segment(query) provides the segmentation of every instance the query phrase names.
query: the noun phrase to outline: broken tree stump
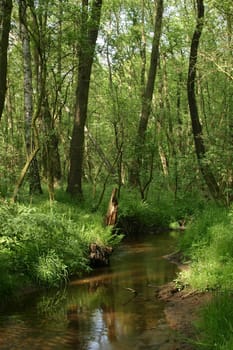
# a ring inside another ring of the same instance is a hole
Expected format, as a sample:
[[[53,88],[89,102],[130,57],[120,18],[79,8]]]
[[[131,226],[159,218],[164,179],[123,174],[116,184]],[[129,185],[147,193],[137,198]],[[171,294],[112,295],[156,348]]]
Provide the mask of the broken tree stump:
[[[117,197],[118,193],[118,189],[116,188],[114,188],[112,192],[108,207],[107,213],[105,219],[105,223],[107,226],[110,225],[115,225],[117,221],[118,207],[118,201]]]
[[[91,266],[95,267],[102,266],[108,266],[109,264],[109,258],[112,253],[113,250],[112,247],[107,246],[103,247],[100,246],[95,243],[91,243],[89,247],[89,257]]]

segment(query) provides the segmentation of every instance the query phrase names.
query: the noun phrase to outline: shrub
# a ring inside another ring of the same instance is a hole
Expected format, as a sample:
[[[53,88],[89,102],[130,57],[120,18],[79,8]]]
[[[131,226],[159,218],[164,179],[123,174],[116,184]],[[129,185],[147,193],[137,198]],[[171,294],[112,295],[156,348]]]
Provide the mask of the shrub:
[[[97,214],[90,214],[74,205],[70,203],[65,204],[56,202],[51,206],[48,202],[42,202],[33,207],[17,204],[12,205],[5,203],[0,206],[0,260],[2,272],[6,271],[7,276],[4,289],[11,287],[13,281],[26,279],[33,283],[37,283],[48,286],[56,286],[60,283],[66,281],[69,275],[75,274],[79,275],[86,271],[89,271],[88,248],[90,243],[95,242],[101,245],[114,245],[120,242],[121,237],[112,235],[110,228],[104,228],[102,224],[102,217]],[[1,284],[0,289],[3,288],[3,284]]]

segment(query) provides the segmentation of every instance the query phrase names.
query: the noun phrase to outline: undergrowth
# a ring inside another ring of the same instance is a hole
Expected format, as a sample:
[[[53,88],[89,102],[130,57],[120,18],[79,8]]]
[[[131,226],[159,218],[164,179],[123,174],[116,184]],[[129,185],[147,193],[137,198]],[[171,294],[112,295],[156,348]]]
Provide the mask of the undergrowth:
[[[196,327],[199,332],[199,341],[196,342],[197,349],[204,350],[228,350],[233,349],[233,303],[232,294],[224,292],[216,294],[215,298],[206,306],[201,310],[200,315],[200,321],[197,322]]]
[[[194,193],[193,197],[189,195],[184,195],[174,198],[174,194],[170,192],[156,191],[151,190],[150,194],[147,201],[142,201],[137,193],[126,188],[122,192],[119,209],[120,217],[132,219],[128,221],[130,225],[135,224],[140,230],[141,226],[147,229],[152,228],[152,231],[157,229],[166,231],[174,227],[179,228],[178,220],[179,221],[189,222],[195,214],[203,208],[203,200]]]
[[[51,205],[48,201],[32,205],[18,204],[10,204],[4,201],[0,206],[0,296],[3,298],[11,293],[18,287],[27,284],[39,285],[48,287],[57,286],[67,281],[68,277],[72,275],[79,275],[89,270],[88,250],[89,244],[94,242],[101,246],[106,245],[114,246],[123,238],[118,235],[113,235],[110,227],[104,227],[102,223],[102,217],[98,213],[94,214],[79,208],[75,205],[55,202]]]
[[[23,286],[32,285],[50,287],[59,286],[67,281],[71,275],[80,275],[90,270],[88,255],[88,248],[90,243],[96,243],[101,246],[109,245],[113,247],[121,241],[122,237],[117,230],[114,235],[111,227],[105,227],[103,223],[112,189],[108,187],[101,205],[97,211],[92,211],[99,199],[101,191],[97,189],[94,195],[90,188],[85,189],[85,201],[79,202],[71,197],[61,189],[56,191],[55,201],[50,202],[47,195],[29,197],[24,192],[20,193],[18,204],[11,204],[7,200],[0,202],[0,294],[1,300]],[[131,191],[126,188],[122,188],[119,204],[119,220],[129,218],[129,225],[133,227],[133,235],[136,228],[141,235],[146,234],[145,228],[153,230],[155,228],[168,228],[171,222],[176,221],[180,218],[190,217],[197,210],[196,202],[191,203],[182,198],[174,200],[173,195],[163,195],[151,192],[147,202],[141,200],[135,191]],[[131,229],[126,225],[121,232],[126,233]],[[135,219],[135,226],[131,225]]]
[[[213,294],[213,301],[202,310],[200,320],[197,326],[199,339],[196,343],[197,349],[215,350],[228,350],[233,349],[233,300],[232,296],[233,286],[233,208],[224,208],[210,203],[198,216],[194,217],[193,221],[184,233],[180,242],[180,246],[185,257],[191,261],[189,269],[180,273],[177,279],[177,284],[185,286],[191,286],[191,288],[203,291],[211,291]]]
[[[201,290],[213,290],[217,289],[228,290],[233,290],[233,230],[232,209],[228,210],[226,208],[210,205],[201,213],[194,220],[183,236],[181,240],[180,246],[186,256],[188,256],[191,260],[191,269],[182,272],[179,277],[185,285],[191,285],[193,288]]]

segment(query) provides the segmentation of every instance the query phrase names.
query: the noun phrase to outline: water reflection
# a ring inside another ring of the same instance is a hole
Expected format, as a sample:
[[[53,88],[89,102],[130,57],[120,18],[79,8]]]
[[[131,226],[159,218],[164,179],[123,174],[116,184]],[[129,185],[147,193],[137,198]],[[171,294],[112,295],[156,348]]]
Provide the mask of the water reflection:
[[[21,349],[27,350],[31,349],[50,350],[54,349],[105,350],[120,349],[124,350],[131,349],[147,349],[150,345],[155,346],[158,342],[158,335],[157,331],[163,317],[163,303],[155,299],[156,287],[172,279],[175,275],[176,267],[160,257],[173,251],[174,239],[168,235],[161,235],[157,237],[149,236],[142,242],[122,245],[112,257],[110,267],[97,270],[87,277],[80,280],[72,281],[67,289],[63,291],[46,293],[28,298],[17,305],[12,305],[5,314],[0,315],[0,349],[6,350]]]

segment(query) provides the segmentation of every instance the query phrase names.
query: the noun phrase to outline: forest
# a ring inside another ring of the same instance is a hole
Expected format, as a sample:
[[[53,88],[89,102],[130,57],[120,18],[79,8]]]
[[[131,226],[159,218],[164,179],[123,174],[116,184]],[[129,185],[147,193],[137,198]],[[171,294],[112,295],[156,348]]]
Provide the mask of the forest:
[[[72,275],[81,275],[89,271],[88,248],[94,241],[100,246],[118,246],[124,235],[142,232],[186,229],[178,238],[177,249],[182,251],[183,259],[190,262],[191,269],[177,276],[177,285],[214,293],[213,302],[203,311],[202,320],[198,327],[201,337],[194,348],[228,350],[233,347],[232,327],[233,323],[231,294],[233,286],[233,218],[233,83],[233,5],[231,0],[93,0],[0,0],[0,292],[2,303],[6,303],[9,296],[27,286],[58,287],[67,282]],[[105,226],[108,204],[113,189],[117,189],[118,215],[113,224]]]

